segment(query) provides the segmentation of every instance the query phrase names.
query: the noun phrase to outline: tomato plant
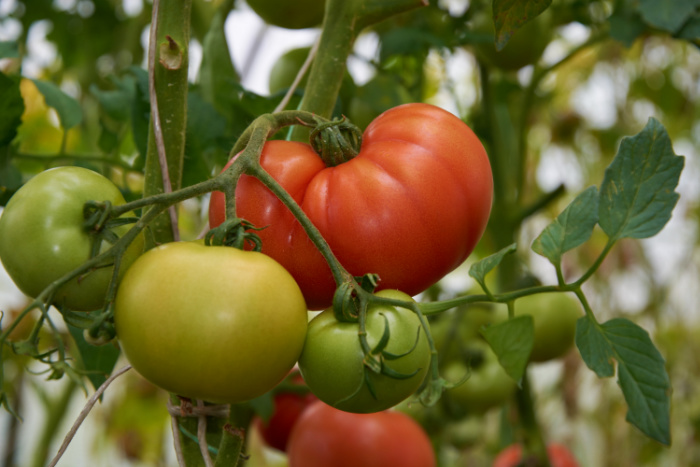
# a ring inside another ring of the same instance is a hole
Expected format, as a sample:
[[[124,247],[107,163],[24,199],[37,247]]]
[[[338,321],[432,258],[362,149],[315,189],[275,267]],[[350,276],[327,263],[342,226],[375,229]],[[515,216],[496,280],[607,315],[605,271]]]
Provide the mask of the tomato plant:
[[[483,233],[490,213],[493,184],[489,160],[481,143],[468,126],[449,112],[429,104],[406,104],[389,110],[373,121],[364,132],[362,148],[354,159],[334,167],[326,167],[309,145],[285,141],[268,141],[263,148],[261,164],[295,199],[329,244],[341,264],[356,277],[373,272],[380,276],[379,289],[399,289],[410,295],[420,293],[462,263],[471,252]],[[259,233],[263,243],[263,251],[281,263],[299,283],[310,309],[322,309],[330,305],[335,286],[329,267],[292,214],[275,196],[256,179],[244,175],[239,181],[236,192],[237,214],[258,226],[268,226]],[[213,192],[208,216],[212,227],[219,225],[225,218],[224,195],[220,192]]]
[[[280,2],[276,0],[248,0],[247,3],[261,18],[271,25],[289,29],[300,29],[314,27],[319,25],[323,19],[325,0],[304,0],[292,2]]]
[[[102,175],[87,169],[76,167],[60,167],[41,172],[19,189],[9,201],[0,217],[0,257],[3,265],[14,282],[26,294],[34,298],[53,282],[77,268],[89,259],[94,238],[85,228],[84,206],[87,201],[107,201],[115,205],[124,204],[125,200],[116,185]],[[102,308],[113,272],[113,267],[99,267],[61,286],[53,298],[54,303],[79,311],[90,311]],[[122,257],[120,271],[121,275],[143,251],[143,237],[139,236],[131,244]],[[124,234],[130,226],[114,227],[113,232],[119,236]],[[101,252],[111,245],[104,240],[101,245]]]
[[[417,423],[405,414],[397,411],[387,411],[370,414],[354,414],[335,409],[319,401],[307,408],[298,421],[292,432],[288,445],[289,467],[357,467],[432,467],[437,464],[429,438]]]
[[[274,409],[272,416],[267,420],[257,417],[254,420],[254,424],[267,444],[272,447],[281,451],[285,451],[292,430],[303,411],[318,399],[304,386],[303,378],[297,373],[291,377],[291,381],[298,390],[294,391],[290,389],[281,388],[275,394],[273,399]],[[306,392],[302,391],[306,388]]]
[[[527,296],[517,300],[515,307],[515,315],[532,315],[534,323],[534,342],[530,360],[534,362],[543,362],[561,357],[573,346],[576,329],[576,321],[583,315],[581,305],[575,297],[566,293],[550,293]]]
[[[368,369],[363,363],[365,356],[359,341],[357,323],[338,322],[330,308],[313,318],[309,325],[307,338],[299,362],[301,373],[312,392],[322,401],[339,409],[352,412],[364,413],[381,411],[394,406],[416,391],[424,379],[430,365],[430,351],[425,333],[416,314],[405,308],[381,305],[371,305],[367,311],[366,326],[368,344],[374,350],[388,326],[390,338],[385,351],[401,357],[395,359],[383,358],[383,365],[396,372],[413,376],[398,380],[385,374],[377,374]],[[410,301],[411,297],[399,291],[385,290],[376,294],[382,297]]]
[[[206,246],[199,242],[178,242],[165,244],[148,251],[132,265],[120,285],[115,304],[115,323],[121,348],[135,369],[144,377],[161,388],[183,396],[215,402],[238,402],[251,399],[268,391],[281,381],[294,365],[302,348],[306,333],[307,311],[301,292],[291,277],[278,263],[261,253],[220,246]]]
[[[447,390],[447,394],[451,401],[459,408],[464,409],[471,413],[481,414],[506,402],[514,393],[516,389],[516,382],[508,375],[500,364],[496,355],[487,343],[483,341],[475,340],[464,346],[469,355],[466,360],[455,360],[447,362],[444,367],[444,377],[450,381],[456,382],[461,380],[469,372],[469,378],[458,386]]]
[[[550,463],[552,467],[578,467],[578,463],[572,454],[566,446],[556,443],[552,443],[547,446],[547,452]],[[493,463],[493,467],[515,467],[521,465],[524,461],[527,466],[527,463],[522,458],[522,445],[514,444],[506,448],[498,454]]]

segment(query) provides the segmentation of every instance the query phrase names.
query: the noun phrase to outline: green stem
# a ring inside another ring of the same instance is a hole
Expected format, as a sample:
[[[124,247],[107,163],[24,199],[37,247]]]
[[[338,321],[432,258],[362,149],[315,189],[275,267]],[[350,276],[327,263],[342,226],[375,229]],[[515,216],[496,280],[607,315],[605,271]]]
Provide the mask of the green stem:
[[[320,232],[310,220],[292,197],[281,187],[277,181],[259,166],[255,166],[249,170],[249,174],[257,178],[274,194],[278,197],[293,214],[300,223],[311,240],[326,260],[330,268],[336,284],[339,285],[345,282],[354,281],[353,276],[343,267],[335,256],[330,247]]]
[[[190,31],[190,17],[192,0],[160,0],[157,13],[155,41],[150,46],[155,57],[149,67],[149,79],[153,82],[151,95],[152,113],[145,168],[144,197],[168,191],[176,191],[181,185],[185,143],[188,87],[188,50]],[[151,226],[153,237],[156,243],[165,243],[175,240],[177,226],[173,225],[171,216],[163,214],[154,221]],[[165,187],[164,174],[168,175],[170,187]],[[161,159],[164,155],[167,167],[161,167]],[[149,238],[147,248],[153,247]]]
[[[245,443],[245,433],[249,429],[254,413],[251,407],[246,404],[231,405],[230,414],[227,422],[223,428],[223,433],[215,463],[215,467],[234,467],[238,465],[240,460]]]
[[[346,61],[352,51],[356,37],[365,27],[395,15],[427,4],[424,0],[327,0],[323,25],[318,51],[311,67],[307,85],[299,109],[311,112],[327,119],[331,116],[342,82],[346,67]],[[296,128],[293,134],[293,139],[298,140],[309,134],[304,128]]]

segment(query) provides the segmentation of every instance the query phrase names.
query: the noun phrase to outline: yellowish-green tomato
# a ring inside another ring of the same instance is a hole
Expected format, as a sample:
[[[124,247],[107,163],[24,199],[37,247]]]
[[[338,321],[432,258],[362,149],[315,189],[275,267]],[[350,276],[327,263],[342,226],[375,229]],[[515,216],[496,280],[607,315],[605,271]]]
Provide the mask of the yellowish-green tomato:
[[[269,391],[283,379],[296,363],[303,346],[307,328],[307,309],[302,293],[291,275],[277,262],[262,253],[221,246],[206,246],[201,242],[175,242],[159,246],[143,254],[125,274],[116,297],[114,318],[118,338],[122,349],[131,364],[143,377],[167,391],[190,398],[223,403],[237,403],[255,398]]]
[[[570,293],[547,293],[528,296],[518,299],[515,303],[515,316],[532,315],[534,323],[534,343],[530,359],[534,362],[543,362],[561,357],[569,351],[573,344],[575,336],[576,322],[583,314],[580,302]]]

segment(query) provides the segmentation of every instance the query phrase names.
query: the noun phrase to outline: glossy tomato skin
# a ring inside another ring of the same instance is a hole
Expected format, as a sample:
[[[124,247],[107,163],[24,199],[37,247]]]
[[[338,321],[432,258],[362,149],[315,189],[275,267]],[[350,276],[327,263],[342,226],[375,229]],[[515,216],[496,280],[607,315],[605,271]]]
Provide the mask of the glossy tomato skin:
[[[301,292],[291,276],[276,262],[262,253],[243,251],[230,247],[208,247],[199,242],[177,242],[165,244],[148,251],[135,262],[124,277],[117,294],[115,305],[115,324],[121,348],[132,365],[143,377],[167,391],[195,399],[225,403],[242,402],[259,396],[270,390],[284,378],[294,365],[301,351],[306,333],[307,311]]]
[[[330,308],[313,318],[309,325],[308,334],[299,362],[301,373],[310,389],[320,400],[341,410],[358,413],[368,413],[382,411],[394,406],[414,393],[423,381],[430,365],[430,351],[426,336],[418,318],[411,310],[391,306],[373,305],[367,311],[366,326],[368,342],[373,350],[382,337],[385,327],[385,317],[389,323],[390,339],[386,351],[396,355],[408,354],[394,360],[385,360],[385,365],[402,374],[416,374],[406,379],[397,379],[381,374],[370,373],[370,379],[375,390],[376,398],[370,392],[364,380],[365,367],[363,363],[364,356],[358,336],[358,324],[338,322]],[[377,293],[377,295],[399,300],[412,301],[411,297],[399,291],[385,290]]]
[[[292,432],[288,446],[289,467],[434,467],[436,463],[435,456],[429,438],[418,424],[408,416],[398,411],[387,411],[370,414],[354,414],[338,410],[319,401],[308,407],[298,421]]]
[[[579,467],[578,462],[566,446],[556,443],[550,443],[547,448],[548,456],[552,467]],[[522,446],[515,444],[504,449],[495,459],[492,467],[515,467],[519,465],[522,460]]]
[[[481,142],[461,120],[447,111],[428,104],[407,104],[388,110],[373,121],[364,132],[362,149],[357,157],[335,167],[326,167],[310,146],[300,143],[281,141],[267,141],[261,156],[261,164],[296,200],[327,241],[338,259],[348,271],[357,276],[375,272],[380,278],[379,289],[399,289],[413,296],[425,290],[463,262],[471,252],[484,231],[491,209],[493,182],[489,161]],[[263,242],[263,252],[278,260],[297,280],[311,310],[318,310],[330,306],[335,287],[329,268],[300,225],[284,205],[256,179],[243,175],[236,189],[237,215],[259,226],[268,226],[259,234]],[[225,214],[223,193],[213,192],[210,206],[210,226],[216,226],[223,222]]]
[[[287,392],[281,391],[273,396],[274,411],[271,417],[266,421],[259,417],[254,418],[254,424],[262,436],[267,445],[281,451],[286,451],[286,447],[292,430],[303,411],[314,402],[318,400],[311,392],[302,393],[298,392]],[[303,385],[303,379],[298,372],[296,377],[292,378],[292,382],[299,385]]]
[[[247,3],[261,18],[271,25],[289,29],[300,29],[318,26],[322,22],[325,8],[325,0],[297,0],[293,2],[281,2],[278,0],[248,0]]]
[[[576,322],[584,314],[579,302],[572,294],[564,293],[549,293],[526,296],[516,301],[515,312],[516,316],[527,314],[533,316],[534,328],[534,342],[530,360],[534,362],[543,362],[561,357],[572,348],[575,336]]]
[[[6,270],[20,290],[34,298],[53,282],[86,262],[90,256],[92,241],[91,235],[84,229],[83,206],[88,201],[109,201],[114,205],[124,204],[125,200],[116,185],[100,174],[80,167],[59,167],[42,172],[31,179],[15,193],[6,206],[0,218],[0,258]],[[82,277],[74,279],[59,289],[54,298],[54,303],[79,311],[89,311],[102,308],[113,271],[113,267],[104,267],[93,271]],[[139,235],[130,245],[122,258],[120,274],[124,272],[143,251],[143,236]],[[132,226],[126,225],[112,230],[120,237]],[[103,242],[101,247],[103,251],[110,247],[109,243]],[[134,213],[127,213],[124,217],[131,217]]]

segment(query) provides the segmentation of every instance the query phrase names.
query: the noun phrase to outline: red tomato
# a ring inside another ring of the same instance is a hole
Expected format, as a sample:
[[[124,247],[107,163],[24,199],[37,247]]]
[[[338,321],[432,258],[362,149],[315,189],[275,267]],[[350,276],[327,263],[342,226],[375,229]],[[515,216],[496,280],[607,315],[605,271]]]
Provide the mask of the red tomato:
[[[261,164],[296,200],[330,245],[334,253],[347,270],[355,276],[376,272],[380,278],[379,289],[397,289],[412,295],[422,292],[462,263],[472,251],[484,231],[491,209],[493,182],[489,160],[481,143],[467,125],[449,112],[429,104],[406,104],[389,110],[374,120],[365,131],[361,150],[357,157],[335,167],[327,167],[309,145],[285,141],[269,141],[262,151]],[[328,265],[287,208],[257,180],[249,176],[242,176],[236,191],[237,215],[265,229],[257,233],[263,241],[263,252],[280,262],[292,275],[300,286],[310,309],[322,309],[330,306],[335,287]],[[211,227],[218,226],[225,218],[224,195],[216,191],[212,195],[209,214]]]
[[[567,447],[563,445],[555,443],[550,443],[547,448],[548,456],[552,467],[579,467],[578,463]],[[493,467],[514,467],[520,465],[522,458],[522,445],[513,444],[501,451],[494,461]]]
[[[434,467],[436,463],[435,456],[429,438],[420,426],[408,416],[398,411],[387,411],[368,414],[358,414],[341,411],[318,401],[305,410],[293,430],[287,448],[289,467]]]
[[[280,392],[274,395],[274,411],[269,420],[265,421],[257,416],[255,419],[254,424],[267,444],[272,447],[281,451],[285,451],[290,434],[298,419],[306,407],[318,400],[311,392],[304,393],[284,392]],[[292,378],[292,383],[300,385],[304,385],[303,379],[298,372],[296,377]]]

